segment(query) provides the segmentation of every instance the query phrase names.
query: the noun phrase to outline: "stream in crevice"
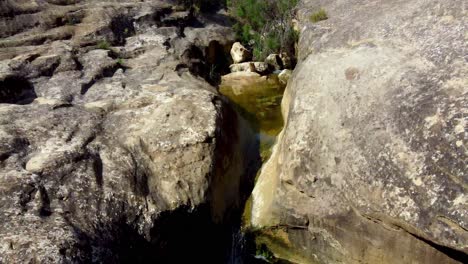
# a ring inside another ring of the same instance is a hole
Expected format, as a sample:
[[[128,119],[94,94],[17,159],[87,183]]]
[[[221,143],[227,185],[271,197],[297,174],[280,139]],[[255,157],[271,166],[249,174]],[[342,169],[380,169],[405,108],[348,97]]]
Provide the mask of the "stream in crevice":
[[[255,149],[260,153],[262,165],[270,158],[272,148],[276,141],[276,138],[282,129],[284,124],[281,109],[281,103],[283,96],[285,85],[280,82],[277,74],[272,74],[267,76],[248,76],[245,78],[239,78],[223,80],[219,87],[219,91],[230,100],[237,112],[246,120],[255,133],[256,140],[260,149]],[[233,229],[232,240],[232,247],[228,263],[232,264],[251,263],[268,263],[267,259],[263,258],[262,254],[255,243],[254,235],[247,231],[249,225],[251,213],[251,198],[249,198],[245,204],[240,226]],[[260,173],[260,168],[257,173],[257,178]]]
[[[281,102],[283,94],[286,85],[281,84],[276,73],[268,76],[259,77],[252,80],[242,81],[237,81],[221,82],[219,91],[233,102],[236,109],[242,117],[246,119],[256,134],[260,143],[260,152],[263,163],[270,157],[272,147],[275,142],[277,136],[283,127],[283,120],[281,112]]]

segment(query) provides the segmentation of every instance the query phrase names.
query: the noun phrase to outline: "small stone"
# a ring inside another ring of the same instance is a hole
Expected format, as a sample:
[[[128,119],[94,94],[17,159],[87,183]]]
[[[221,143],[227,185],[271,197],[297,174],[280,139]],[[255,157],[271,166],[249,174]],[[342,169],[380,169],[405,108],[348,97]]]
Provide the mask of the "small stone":
[[[238,72],[256,72],[256,69],[254,63],[250,62],[246,62],[242,63],[239,63],[230,65],[230,69],[231,73]]]
[[[252,55],[241,43],[237,42],[233,44],[233,45],[230,52],[234,63],[238,63],[245,62],[251,59],[252,57]]]
[[[41,173],[46,165],[46,164],[48,160],[48,155],[40,154],[38,154],[30,159],[26,164],[25,169],[30,172],[35,173]]]
[[[253,62],[255,69],[256,72],[263,75],[268,74],[270,72],[270,68],[268,64],[264,62]]]
[[[272,69],[277,70],[281,70],[283,69],[283,65],[281,60],[278,54],[271,54],[265,59],[265,63],[267,63]]]
[[[269,65],[267,63],[263,62],[243,62],[245,63],[231,64],[230,69],[231,73],[238,72],[254,72],[258,73],[262,75],[269,73],[270,69]]]
[[[282,71],[281,72],[278,76],[279,81],[283,84],[285,85],[287,84],[289,79],[291,78],[292,72],[291,70],[286,69]]]
[[[279,57],[282,63],[284,69],[292,69],[293,65],[292,58],[287,53],[283,52],[279,54]]]

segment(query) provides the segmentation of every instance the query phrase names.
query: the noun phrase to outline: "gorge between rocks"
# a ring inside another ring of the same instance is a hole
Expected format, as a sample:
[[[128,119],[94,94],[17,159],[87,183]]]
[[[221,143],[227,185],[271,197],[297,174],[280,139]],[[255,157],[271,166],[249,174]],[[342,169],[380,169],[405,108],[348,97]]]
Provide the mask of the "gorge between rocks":
[[[373,263],[466,263],[468,259],[468,144],[467,10],[464,0],[363,1],[299,0],[292,13],[291,29],[295,59],[284,52],[270,54],[265,60],[254,62],[249,48],[256,48],[254,39],[246,49],[236,35],[233,17],[221,6],[208,11],[172,0],[124,0],[114,1],[82,0],[4,0],[0,4],[0,263],[293,263],[344,264]]]

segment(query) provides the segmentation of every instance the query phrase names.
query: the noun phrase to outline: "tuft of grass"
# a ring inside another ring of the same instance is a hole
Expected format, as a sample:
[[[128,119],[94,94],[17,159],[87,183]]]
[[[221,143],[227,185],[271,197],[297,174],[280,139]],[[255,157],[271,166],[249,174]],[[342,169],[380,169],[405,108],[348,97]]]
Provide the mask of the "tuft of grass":
[[[314,23],[328,19],[328,16],[326,12],[322,7],[320,10],[314,13],[310,16],[310,21]]]
[[[111,46],[109,42],[105,40],[100,41],[97,45],[97,47],[98,49],[111,50]]]
[[[119,66],[123,66],[124,62],[125,61],[121,58],[118,58],[116,62]]]
[[[274,256],[273,254],[268,248],[265,244],[260,244],[262,245],[257,246],[256,251],[256,256],[259,257],[260,257],[269,263],[274,260]]]

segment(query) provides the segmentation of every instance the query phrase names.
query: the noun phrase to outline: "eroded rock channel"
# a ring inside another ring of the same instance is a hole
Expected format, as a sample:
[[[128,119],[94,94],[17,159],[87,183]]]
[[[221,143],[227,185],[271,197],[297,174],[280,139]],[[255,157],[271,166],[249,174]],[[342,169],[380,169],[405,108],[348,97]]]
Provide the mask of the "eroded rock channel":
[[[263,76],[256,74],[245,73],[237,76],[228,76],[224,78],[219,87],[219,91],[230,100],[239,114],[248,124],[248,128],[255,132],[251,135],[255,137],[256,147],[252,149],[254,155],[250,155],[252,158],[259,154],[256,164],[257,171],[256,176],[260,173],[262,164],[266,162],[271,156],[271,151],[282,128],[284,123],[281,111],[281,103],[285,87],[285,83],[280,82],[278,78],[278,74],[271,74]],[[237,222],[237,226],[233,226],[233,242],[232,249],[228,263],[268,263],[269,259],[265,258],[263,250],[267,251],[269,249],[262,249],[262,243],[257,245],[255,237],[256,233],[252,232],[250,223],[251,213],[251,198],[249,197],[244,206],[243,212],[239,222]],[[252,178],[252,189],[255,182]],[[249,187],[248,192],[250,195],[251,190]]]

